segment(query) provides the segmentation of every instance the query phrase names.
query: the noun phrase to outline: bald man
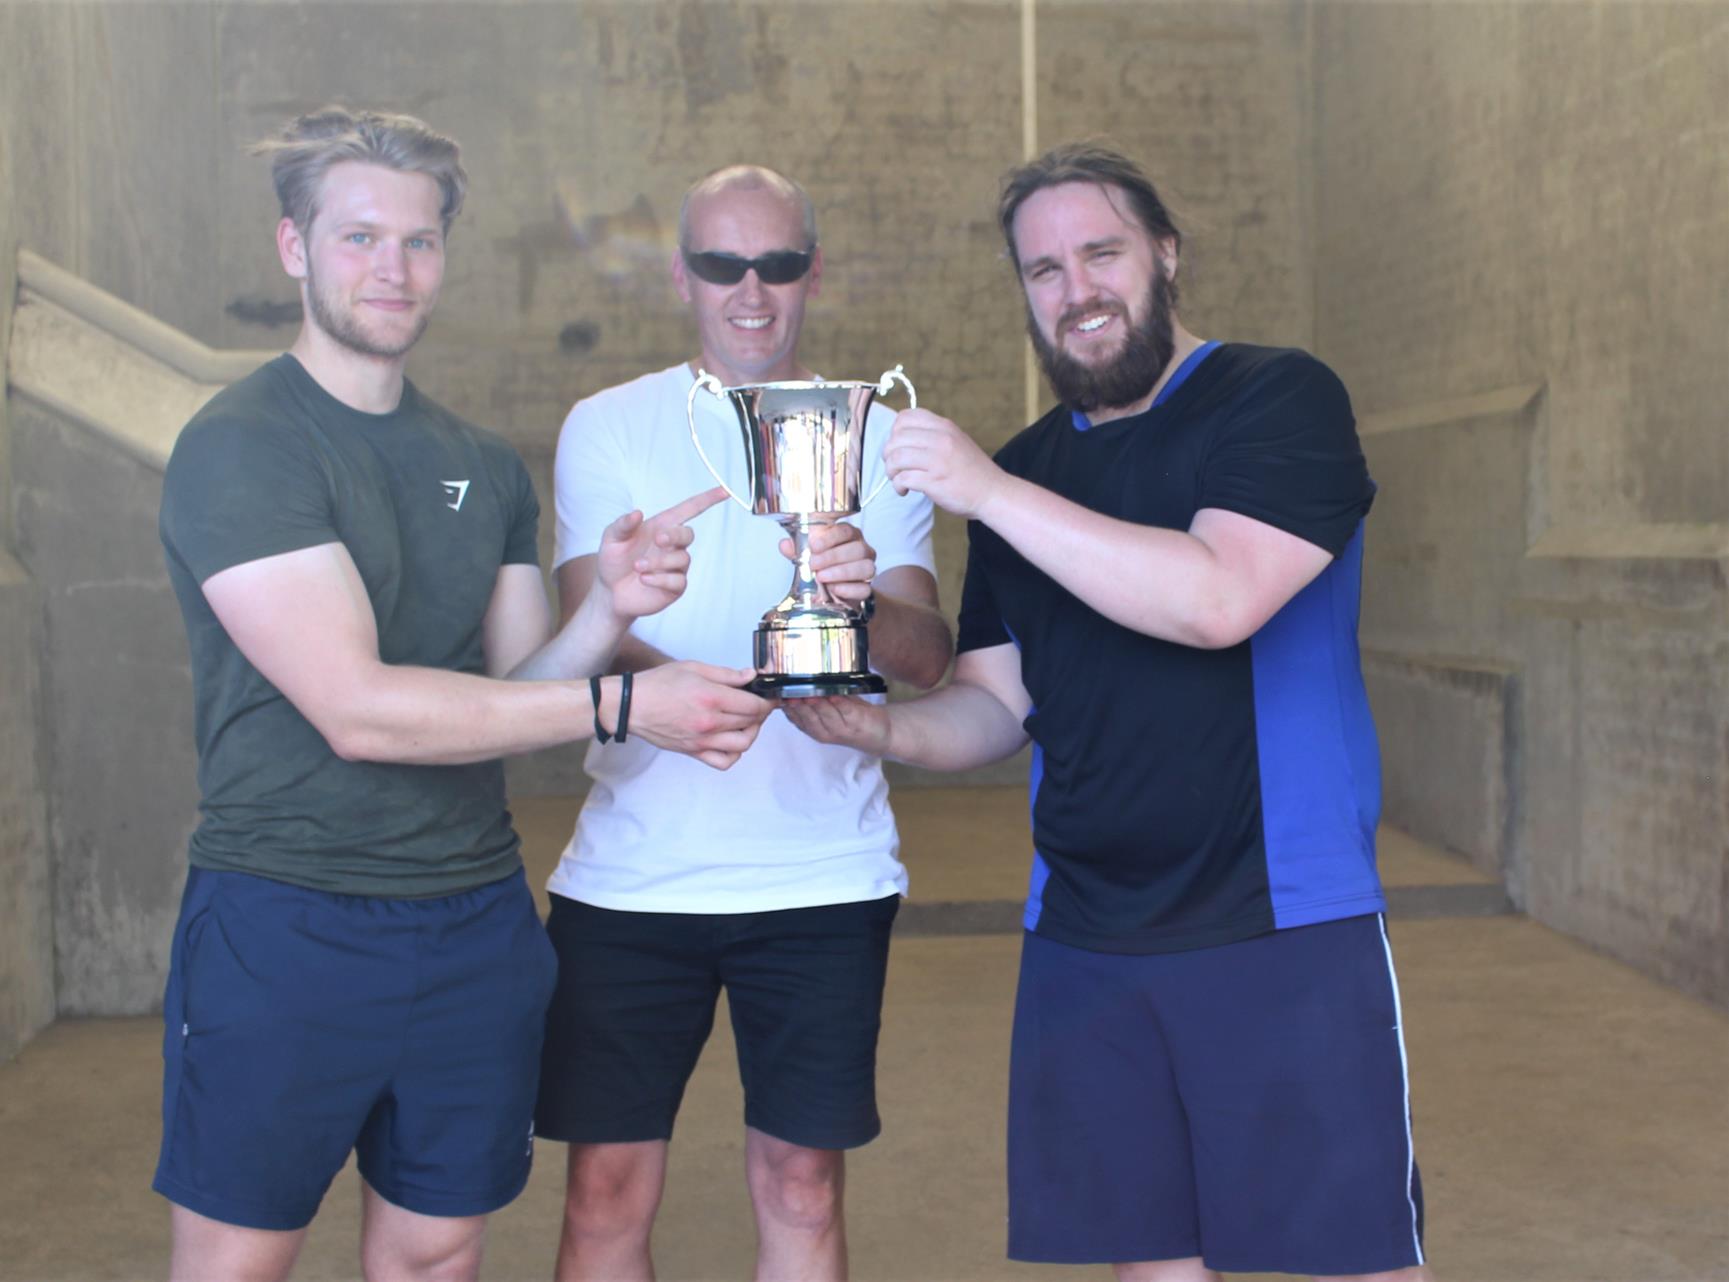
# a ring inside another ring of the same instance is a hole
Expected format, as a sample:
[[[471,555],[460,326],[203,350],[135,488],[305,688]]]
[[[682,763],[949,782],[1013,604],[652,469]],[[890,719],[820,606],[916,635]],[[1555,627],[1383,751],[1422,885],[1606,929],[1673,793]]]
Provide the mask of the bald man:
[[[537,1133],[570,1143],[568,1188],[557,1275],[562,1281],[651,1279],[650,1231],[660,1201],[675,1114],[725,990],[745,1097],[747,1176],[759,1235],[758,1278],[844,1278],[843,1153],[876,1137],[875,1055],[890,930],[907,881],[880,761],[853,748],[816,744],[774,715],[720,788],[646,742],[596,745],[585,760],[594,785],[551,883],[549,933],[561,960],[544,1053]],[[602,529],[619,510],[657,511],[713,482],[688,438],[687,399],[699,366],[729,386],[815,377],[797,355],[806,303],[820,288],[822,262],[811,199],[794,181],[760,166],[730,166],[696,182],[682,204],[672,283],[694,319],[701,355],[579,401],[562,428],[556,463],[557,579],[564,615],[573,616],[593,588]],[[813,567],[834,596],[867,609],[870,653],[879,672],[924,689],[946,673],[953,639],[937,608],[928,499],[886,491],[858,520],[815,533]],[[726,502],[692,519],[696,543],[685,595],[624,639],[617,661],[633,671],[688,657],[749,664],[751,637],[764,609],[784,594],[790,573],[778,526]],[[743,478],[743,448],[730,406],[707,394],[697,399],[698,427],[724,474]],[[880,476],[889,412],[879,409],[867,433],[866,492]]]

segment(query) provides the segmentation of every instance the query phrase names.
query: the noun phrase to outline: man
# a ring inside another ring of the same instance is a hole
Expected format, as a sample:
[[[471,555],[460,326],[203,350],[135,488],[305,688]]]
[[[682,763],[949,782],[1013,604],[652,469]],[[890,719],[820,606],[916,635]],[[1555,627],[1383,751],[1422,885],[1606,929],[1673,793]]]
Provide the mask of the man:
[[[885,457],[894,482],[972,520],[955,680],[938,694],[887,710],[837,699],[787,709],[812,736],[934,768],[961,769],[1010,755],[1031,737],[1034,861],[1011,1053],[1009,1255],[1042,1262],[1111,1262],[1124,1282],[1198,1282],[1228,1270],[1421,1280],[1421,1196],[1412,1151],[1398,1001],[1373,855],[1380,770],[1355,642],[1363,521],[1373,495],[1344,388],[1322,364],[1297,351],[1201,342],[1174,313],[1180,236],[1149,180],[1122,155],[1087,145],[1060,147],[1007,177],[998,217],[1024,292],[1030,334],[1061,405],[988,459],[955,424],[923,411],[900,416]]]
[[[634,512],[607,527],[591,605],[554,639],[535,556],[536,501],[521,461],[503,441],[438,407],[403,378],[404,362],[439,298],[447,236],[467,184],[455,144],[411,118],[329,108],[295,120],[267,149],[283,214],[275,238],[284,270],[300,284],[305,320],[291,351],[215,397],[183,431],[166,471],[160,529],[191,644],[202,803],[166,996],[164,1135],[154,1187],[173,1202],[174,1278],[283,1278],[327,1187],[353,1150],[364,1182],[363,1265],[368,1278],[475,1277],[486,1214],[515,1198],[528,1176],[540,1036],[555,969],[522,875],[497,757],[606,731],[729,766],[748,746],[771,705],[736,688],[751,672],[690,664],[641,675],[627,714],[623,681],[609,678],[597,708],[586,680],[547,680],[603,671],[631,618],[677,596],[688,560],[686,520],[719,496],[709,492],[647,522]]]
[[[652,1277],[649,1235],[662,1190],[675,1113],[725,989],[745,1088],[746,1170],[759,1236],[758,1277],[819,1280],[844,1276],[843,1153],[878,1134],[873,1072],[889,931],[906,881],[879,762],[850,749],[818,747],[776,718],[722,785],[648,744],[589,750],[593,787],[551,885],[550,934],[561,960],[543,1059],[539,1133],[572,1144],[558,1278],[625,1282]],[[818,288],[823,264],[810,200],[796,184],[771,170],[740,165],[701,179],[684,199],[672,280],[695,320],[701,356],[602,392],[575,405],[561,433],[556,466],[559,594],[565,614],[590,608],[604,514],[711,480],[689,438],[687,399],[698,365],[729,385],[814,377],[797,356],[805,305]],[[951,636],[937,609],[928,500],[885,492],[859,519],[813,535],[817,576],[838,599],[874,606],[868,649],[879,671],[926,689],[941,679],[951,655]],[[672,656],[745,663],[759,617],[786,592],[791,573],[775,524],[727,502],[695,519],[702,551],[683,599],[635,627],[618,652],[624,666],[651,671]],[[695,403],[707,451],[743,485],[743,447],[731,409],[705,391]],[[889,414],[879,409],[867,439],[884,440]],[[874,448],[866,467],[866,491],[882,473]]]

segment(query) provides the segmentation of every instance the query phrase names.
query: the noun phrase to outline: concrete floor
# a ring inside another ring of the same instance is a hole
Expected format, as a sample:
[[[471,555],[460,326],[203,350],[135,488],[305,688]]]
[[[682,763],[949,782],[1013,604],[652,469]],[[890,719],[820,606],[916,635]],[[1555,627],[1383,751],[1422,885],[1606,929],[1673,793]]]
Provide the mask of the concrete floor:
[[[1429,1203],[1429,1253],[1443,1282],[1724,1282],[1729,1279],[1729,1015],[1682,996],[1514,914],[1489,915],[1497,893],[1462,862],[1389,832],[1383,835],[1383,873],[1396,890],[1393,935],[1404,995],[1419,1154]],[[925,1282],[1106,1277],[1105,1271],[1012,1265],[1003,1261],[1002,1127],[1009,1019],[1018,943],[1013,934],[944,933],[978,926],[967,906],[1012,901],[1021,893],[1028,851],[1023,797],[1017,790],[903,790],[897,795],[916,904],[940,905],[895,943],[880,1053],[884,1137],[851,1159],[849,1198],[854,1277]],[[158,1136],[159,1021],[143,1019],[61,1021],[0,1069],[0,1281],[151,1278],[163,1274],[167,1242],[165,1205],[147,1190]],[[723,1018],[686,1096],[656,1246],[662,1281],[748,1278],[753,1238],[742,1183],[739,1093]],[[527,1194],[494,1219],[486,1275],[493,1280],[548,1276],[561,1196],[563,1147],[546,1142]],[[358,1197],[352,1167],[338,1179],[301,1259],[300,1279],[353,1278]],[[534,799],[516,807],[533,879],[542,883],[569,827],[571,802]]]

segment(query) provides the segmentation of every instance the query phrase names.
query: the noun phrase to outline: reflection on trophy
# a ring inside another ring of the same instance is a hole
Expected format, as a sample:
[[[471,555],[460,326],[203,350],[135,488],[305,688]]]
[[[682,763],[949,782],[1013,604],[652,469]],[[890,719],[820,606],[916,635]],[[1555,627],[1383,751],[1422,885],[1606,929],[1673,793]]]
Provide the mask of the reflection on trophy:
[[[701,371],[686,400],[691,436],[704,463],[733,500],[752,513],[777,518],[794,543],[796,556],[792,584],[787,596],[765,614],[754,634],[753,663],[760,673],[749,689],[788,698],[885,691],[885,681],[868,667],[867,612],[834,598],[810,570],[810,531],[857,513],[880,492],[887,477],[861,502],[866,422],[872,402],[899,381],[916,408],[916,392],[899,365],[876,382],[788,381],[725,387],[713,376]],[[695,420],[695,397],[704,389],[731,402],[743,433],[751,498],[741,498],[720,475],[704,451]]]

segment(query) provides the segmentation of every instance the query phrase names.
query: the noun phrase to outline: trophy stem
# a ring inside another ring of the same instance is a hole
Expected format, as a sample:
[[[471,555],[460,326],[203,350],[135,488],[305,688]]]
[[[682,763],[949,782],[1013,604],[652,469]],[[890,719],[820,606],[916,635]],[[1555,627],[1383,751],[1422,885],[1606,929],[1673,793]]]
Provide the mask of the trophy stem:
[[[753,640],[753,663],[760,675],[747,687],[757,693],[792,698],[840,694],[881,693],[887,688],[883,678],[869,670],[868,629],[856,609],[836,599],[811,568],[810,532],[833,521],[830,517],[814,519],[808,514],[785,514],[779,522],[795,545],[794,579],[787,597],[764,616]]]
[[[811,565],[810,535],[815,528],[828,522],[814,521],[805,515],[789,515],[782,518],[781,524],[794,543],[795,556],[792,585],[785,605],[796,608],[824,604],[834,604],[834,600],[825,585],[819,582]]]

